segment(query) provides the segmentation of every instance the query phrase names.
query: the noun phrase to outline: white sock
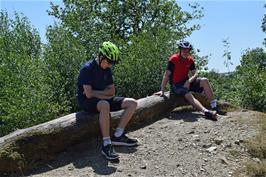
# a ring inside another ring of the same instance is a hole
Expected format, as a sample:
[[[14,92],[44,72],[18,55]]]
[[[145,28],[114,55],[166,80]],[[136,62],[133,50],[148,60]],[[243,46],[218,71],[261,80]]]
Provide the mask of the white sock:
[[[217,100],[215,99],[210,102],[211,108],[215,108],[217,105]]]
[[[208,112],[208,109],[204,108],[202,109],[202,113]]]
[[[103,146],[107,146],[107,145],[111,144],[111,140],[110,137],[103,137]]]
[[[116,137],[120,137],[124,132],[124,128],[117,128],[114,135]]]

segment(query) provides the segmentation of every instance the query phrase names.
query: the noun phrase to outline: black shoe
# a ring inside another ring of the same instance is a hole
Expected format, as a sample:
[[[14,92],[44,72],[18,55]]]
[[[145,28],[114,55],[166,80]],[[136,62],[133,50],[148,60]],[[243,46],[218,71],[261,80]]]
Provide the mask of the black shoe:
[[[217,121],[218,119],[217,120],[217,115],[215,111],[207,111],[203,114],[205,114],[205,118],[209,120]]]
[[[117,153],[115,151],[112,145],[110,144],[106,146],[102,146],[102,150],[101,153],[107,158],[105,159],[111,160],[118,159],[119,157]]]
[[[215,107],[213,108],[212,109],[212,110],[217,112],[217,114],[222,115],[226,115],[227,113],[227,112],[219,109],[219,107]]]
[[[133,146],[137,145],[137,141],[138,140],[129,138],[124,134],[123,134],[119,137],[117,137],[113,136],[112,140],[111,140],[113,145],[120,146]]]

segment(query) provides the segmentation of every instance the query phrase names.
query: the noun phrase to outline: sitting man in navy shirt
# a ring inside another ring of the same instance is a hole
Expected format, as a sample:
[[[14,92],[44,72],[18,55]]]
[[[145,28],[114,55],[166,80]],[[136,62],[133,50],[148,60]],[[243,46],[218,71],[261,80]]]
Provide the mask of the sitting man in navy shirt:
[[[119,50],[116,45],[110,42],[104,42],[99,49],[99,54],[97,58],[89,61],[81,68],[80,73],[78,79],[78,98],[79,106],[85,111],[91,113],[99,113],[99,117],[100,127],[103,138],[103,143],[101,152],[106,158],[110,160],[119,158],[118,154],[117,154],[112,146],[113,145],[133,146],[137,144],[137,140],[128,138],[123,131],[130,120],[137,106],[137,101],[132,98],[127,98],[115,96],[115,88],[114,84],[111,70],[111,66],[118,63],[119,59]],[[122,116],[119,124],[111,140],[110,135],[110,111],[117,111],[122,109],[125,110]]]

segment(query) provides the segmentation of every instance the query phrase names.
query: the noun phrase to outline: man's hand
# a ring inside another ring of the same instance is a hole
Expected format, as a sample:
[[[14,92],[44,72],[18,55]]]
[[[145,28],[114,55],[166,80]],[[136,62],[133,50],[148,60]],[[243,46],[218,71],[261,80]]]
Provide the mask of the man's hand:
[[[152,95],[157,95],[163,97],[164,95],[164,91],[159,91],[157,92],[156,92]]]

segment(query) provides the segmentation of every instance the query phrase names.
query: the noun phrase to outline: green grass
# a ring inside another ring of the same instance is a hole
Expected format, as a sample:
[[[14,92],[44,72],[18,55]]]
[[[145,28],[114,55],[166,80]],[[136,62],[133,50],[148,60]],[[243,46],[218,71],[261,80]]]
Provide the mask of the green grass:
[[[257,162],[253,161],[254,160],[249,160],[246,164],[246,169],[249,176],[254,177],[265,177],[266,175],[266,114],[260,113],[259,112],[258,117],[259,131],[255,138],[248,141],[247,144],[248,151],[252,158],[257,158],[261,161]]]

